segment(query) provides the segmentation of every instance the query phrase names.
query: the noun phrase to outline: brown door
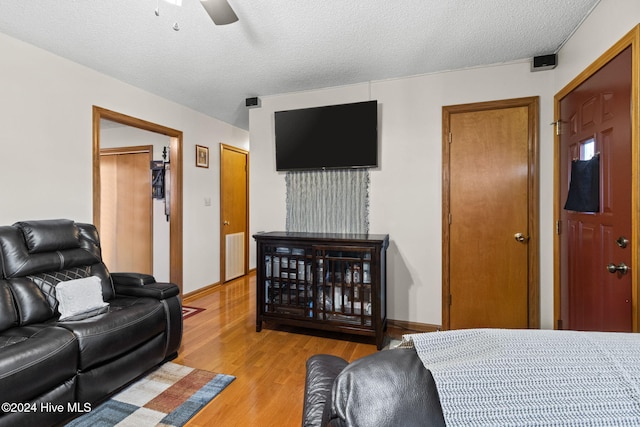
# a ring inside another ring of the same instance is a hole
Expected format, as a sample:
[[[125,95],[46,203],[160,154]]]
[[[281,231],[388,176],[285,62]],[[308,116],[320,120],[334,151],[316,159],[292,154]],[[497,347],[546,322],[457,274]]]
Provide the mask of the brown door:
[[[538,98],[521,99],[444,108],[445,147],[444,152],[444,213],[443,325],[449,329],[481,327],[520,328],[538,327],[537,268],[536,204],[536,135]]]
[[[103,259],[110,271],[117,272],[129,271],[149,274],[153,274],[152,231],[153,233],[150,164],[152,157],[152,147],[121,147],[112,149],[104,149],[100,151],[101,194],[100,213],[100,231]]]
[[[580,183],[580,176],[571,174],[572,167],[577,169],[595,156],[599,158],[599,188],[594,184],[597,207],[569,205],[560,212],[562,259],[561,293],[565,302],[560,326],[567,329],[605,331],[632,331],[632,276],[627,269],[632,264],[631,233],[631,181],[632,177],[631,148],[631,47],[628,47],[567,95],[560,100],[560,201],[563,206],[568,194],[571,178]],[[587,183],[581,182],[582,188],[588,189]]]
[[[238,148],[221,144],[220,168],[221,172],[220,186],[221,226],[221,276],[224,282],[246,274],[248,267],[248,152]]]

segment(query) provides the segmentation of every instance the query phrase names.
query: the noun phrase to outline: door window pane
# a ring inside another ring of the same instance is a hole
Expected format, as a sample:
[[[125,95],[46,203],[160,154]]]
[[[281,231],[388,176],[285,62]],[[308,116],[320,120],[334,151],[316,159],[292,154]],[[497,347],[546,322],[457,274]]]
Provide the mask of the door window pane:
[[[580,160],[589,160],[594,157],[595,153],[595,140],[596,139],[592,138],[590,139],[585,141],[581,143],[580,150]]]

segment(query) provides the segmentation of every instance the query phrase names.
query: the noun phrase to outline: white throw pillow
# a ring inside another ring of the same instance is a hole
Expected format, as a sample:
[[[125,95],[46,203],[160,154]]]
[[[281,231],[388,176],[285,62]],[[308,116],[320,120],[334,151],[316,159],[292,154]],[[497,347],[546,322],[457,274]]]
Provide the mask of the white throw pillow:
[[[60,319],[61,320],[104,307],[110,305],[103,301],[101,279],[96,276],[89,276],[91,277],[60,282],[56,286],[56,298],[58,302],[58,310],[61,314]]]

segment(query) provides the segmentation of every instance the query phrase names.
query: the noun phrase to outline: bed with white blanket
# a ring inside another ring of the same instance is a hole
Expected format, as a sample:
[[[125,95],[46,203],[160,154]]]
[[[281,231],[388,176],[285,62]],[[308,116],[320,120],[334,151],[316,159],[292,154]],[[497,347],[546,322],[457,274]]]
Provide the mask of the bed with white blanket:
[[[313,356],[308,363],[303,426],[442,426],[453,427],[566,426],[640,426],[640,334],[533,330],[470,329],[406,335],[398,349],[379,352],[351,363],[339,363],[330,356],[322,355]],[[314,386],[324,381],[325,395],[314,393]],[[326,376],[317,375],[328,363],[334,372]]]
[[[445,420],[447,426],[556,426],[560,425],[619,426],[640,426],[640,337],[636,334],[563,331],[474,329],[468,330],[410,335],[405,336],[405,345],[413,345],[425,367],[430,370],[437,387]]]

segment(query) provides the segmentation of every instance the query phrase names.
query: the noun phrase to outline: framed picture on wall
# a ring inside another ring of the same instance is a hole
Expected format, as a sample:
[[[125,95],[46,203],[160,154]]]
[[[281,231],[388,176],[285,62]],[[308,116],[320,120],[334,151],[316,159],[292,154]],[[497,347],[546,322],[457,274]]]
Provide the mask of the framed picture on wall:
[[[201,167],[208,168],[209,166],[209,148],[204,146],[196,145],[196,165],[197,167]]]

